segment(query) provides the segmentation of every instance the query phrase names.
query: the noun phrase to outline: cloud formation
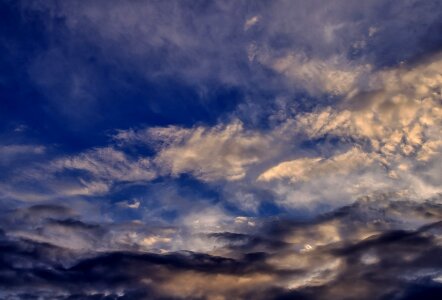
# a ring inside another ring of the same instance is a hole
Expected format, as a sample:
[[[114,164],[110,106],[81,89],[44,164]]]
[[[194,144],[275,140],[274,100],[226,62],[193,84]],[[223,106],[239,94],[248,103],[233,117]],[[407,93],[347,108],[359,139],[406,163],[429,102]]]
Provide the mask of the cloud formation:
[[[14,233],[2,234],[0,243],[2,250],[1,258],[2,296],[26,299],[37,292],[41,296],[60,299],[106,297],[113,299],[210,299],[215,298],[254,299],[282,299],[296,297],[304,299],[342,299],[350,295],[359,299],[382,299],[387,296],[405,300],[418,295],[439,295],[441,290],[439,281],[441,262],[430,257],[440,257],[440,242],[441,224],[437,221],[442,214],[440,205],[430,201],[422,204],[403,202],[385,205],[383,200],[366,200],[311,221],[302,223],[294,223],[288,220],[275,220],[263,225],[263,230],[241,234],[237,233],[221,232],[209,237],[224,240],[223,247],[227,257],[191,252],[178,252],[163,254],[135,251],[87,252],[80,255],[71,245],[75,245],[75,236],[68,232],[63,232],[70,242],[57,246],[50,243],[42,243],[31,236],[25,238]],[[88,230],[92,238],[99,238],[101,234],[98,227],[80,222],[50,219],[36,234],[43,234],[55,224],[69,230]],[[61,207],[42,206],[31,209],[53,217],[56,211],[59,218],[70,211]],[[404,220],[411,227],[407,230],[399,229]],[[420,219],[419,223],[410,222],[410,216]],[[385,222],[378,222],[381,215]],[[386,216],[393,217],[389,222]]]
[[[190,173],[201,180],[210,181],[222,179],[231,180],[237,180],[241,179],[245,176],[247,167],[252,164],[259,162],[264,153],[272,151],[269,144],[269,139],[257,132],[251,132],[243,128],[243,125],[239,122],[234,122],[225,126],[222,125],[212,128],[197,127],[189,130],[177,128],[158,128],[149,130],[150,137],[153,141],[163,143],[154,160],[157,165],[172,175],[177,175],[185,173]]]
[[[122,130],[117,131],[108,146],[88,150],[77,155],[62,157],[51,162],[49,166],[29,172],[38,178],[40,173],[67,176],[65,172],[75,171],[84,175],[66,184],[65,195],[90,195],[107,193],[115,184],[150,181],[161,176],[178,177],[187,173],[204,182],[227,182],[226,189],[234,189],[238,182],[247,180],[251,186],[259,186],[262,182],[280,198],[283,205],[293,206],[324,202],[334,206],[351,201],[365,195],[387,190],[418,199],[432,197],[442,191],[438,178],[440,174],[440,153],[442,142],[440,136],[442,115],[440,91],[442,87],[440,55],[434,55],[421,62],[380,71],[372,75],[365,90],[352,89],[337,105],[324,107],[292,116],[277,126],[263,131],[247,128],[238,120],[212,126],[196,126],[189,128],[175,126]],[[129,155],[124,152],[134,147],[151,148],[152,155]],[[301,150],[303,143],[316,141],[315,155]],[[336,145],[329,144],[334,138]]]
[[[441,298],[442,142],[442,5],[440,1],[372,1],[368,2],[303,0],[249,1],[132,1],[96,0],[88,1],[1,1],[0,5],[0,99],[0,299],[320,299],[396,300]]]

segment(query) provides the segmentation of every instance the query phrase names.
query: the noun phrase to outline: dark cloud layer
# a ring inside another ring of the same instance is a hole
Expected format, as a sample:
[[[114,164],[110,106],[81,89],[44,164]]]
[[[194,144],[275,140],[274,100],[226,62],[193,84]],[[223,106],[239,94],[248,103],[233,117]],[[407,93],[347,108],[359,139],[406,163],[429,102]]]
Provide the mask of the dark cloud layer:
[[[442,230],[442,222],[434,221],[434,214],[442,214],[442,207],[432,202],[417,204],[398,202],[386,207],[379,201],[364,201],[310,221],[295,223],[283,220],[271,220],[265,226],[267,232],[246,234],[224,233],[214,233],[209,237],[224,240],[226,250],[235,252],[236,258],[232,258],[192,252],[181,252],[158,254],[135,251],[90,252],[84,253],[27,238],[16,237],[13,232],[1,232],[0,257],[1,296],[5,299],[34,299],[41,297],[48,299],[213,299],[217,297],[226,297],[230,299],[419,299],[438,299],[442,292],[441,274],[442,262],[442,248],[440,242]],[[321,243],[305,252],[297,250],[299,243],[287,241],[286,236],[300,237],[307,232],[310,242],[319,237],[322,226],[331,222],[342,230],[348,229],[354,232],[369,227],[387,215],[396,215],[398,206],[401,211],[401,218],[407,215],[422,215],[426,224],[409,230],[394,229],[394,222],[379,225],[377,232],[367,237],[349,233],[337,241]],[[75,230],[93,230],[95,226],[71,219],[58,220],[50,219],[46,226],[51,226],[56,223]],[[64,212],[61,207],[39,206],[30,210]],[[338,259],[340,263],[328,269],[321,270],[319,264],[324,264]],[[277,265],[289,256],[294,256],[287,265]],[[289,288],[292,281],[302,283],[295,288]],[[311,276],[311,268],[319,268]],[[27,231],[34,232],[39,230],[31,227]]]

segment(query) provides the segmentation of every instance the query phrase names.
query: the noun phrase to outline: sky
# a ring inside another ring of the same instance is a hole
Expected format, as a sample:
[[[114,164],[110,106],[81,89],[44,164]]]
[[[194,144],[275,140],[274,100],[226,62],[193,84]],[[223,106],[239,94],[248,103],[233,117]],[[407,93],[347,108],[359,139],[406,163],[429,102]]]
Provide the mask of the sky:
[[[228,300],[232,299],[379,300],[442,299],[442,2],[437,0],[369,1],[335,0],[182,0],[146,1],[0,0],[0,299],[79,299]]]

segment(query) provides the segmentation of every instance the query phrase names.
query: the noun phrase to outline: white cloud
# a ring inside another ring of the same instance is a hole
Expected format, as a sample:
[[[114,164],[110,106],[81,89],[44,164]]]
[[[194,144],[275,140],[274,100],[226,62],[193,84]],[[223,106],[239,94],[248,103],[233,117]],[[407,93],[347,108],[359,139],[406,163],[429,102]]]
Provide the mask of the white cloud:
[[[374,150],[380,153],[389,160],[394,157],[407,157],[416,156],[421,160],[428,160],[432,154],[436,153],[441,141],[440,133],[442,118],[441,96],[442,82],[442,61],[441,57],[436,57],[431,61],[415,66],[410,69],[402,68],[385,71],[376,74],[373,88],[377,88],[373,92],[350,95],[342,105],[343,109],[335,109],[329,108],[301,116],[297,120],[297,126],[302,129],[312,138],[323,136],[328,134],[359,139],[367,139]]]
[[[257,15],[252,17],[248,19],[247,19],[244,25],[244,30],[248,30],[249,29],[255,25],[259,22],[260,16]]]
[[[257,132],[250,131],[246,130],[240,122],[234,122],[227,125],[219,125],[212,128],[198,127],[190,129],[185,129],[176,127],[162,128],[157,128],[149,130],[151,139],[160,143],[159,151],[154,160],[155,164],[159,166],[164,172],[169,173],[174,176],[185,173],[191,173],[196,177],[204,181],[212,181],[225,179],[230,181],[242,179],[246,174],[248,166],[253,164],[259,162],[266,152],[270,151],[269,139]]]
[[[430,197],[442,191],[438,178],[442,172],[439,160],[442,143],[441,132],[442,109],[441,105],[442,69],[440,56],[436,56],[421,63],[407,68],[403,66],[371,74],[365,85],[366,90],[358,90],[352,79],[341,90],[345,99],[333,107],[326,107],[307,113],[300,113],[285,120],[282,125],[265,132],[245,129],[241,122],[237,121],[212,127],[181,128],[175,126],[149,129],[121,131],[113,138],[122,145],[140,143],[151,146],[157,151],[152,161],[162,174],[177,176],[188,172],[200,180],[209,182],[221,180],[236,182],[257,178],[255,185],[264,185],[272,190],[283,199],[280,203],[288,205],[306,204],[314,202],[346,203],[360,196],[381,190],[402,192],[409,196],[421,198]],[[315,149],[316,154],[307,155],[295,149],[302,141],[319,139],[332,135],[339,139],[339,147],[334,149],[328,147]],[[228,185],[235,199],[231,201],[244,209],[254,211],[259,205],[259,200],[239,186]],[[321,68],[311,67],[319,72]],[[332,76],[335,81],[341,78]]]
[[[155,178],[155,173],[152,169],[150,160],[146,158],[131,159],[123,152],[122,152],[109,147],[105,148],[98,148],[73,156],[61,158],[53,162],[50,167],[54,172],[68,169],[84,171],[88,172],[98,179],[108,181],[148,181]]]
[[[96,148],[74,155],[60,157],[46,163],[35,163],[16,171],[4,185],[2,197],[20,200],[27,200],[31,201],[61,197],[89,196],[96,195],[103,195],[109,192],[114,184],[122,183],[141,182],[146,182],[156,178],[156,173],[149,159],[145,157],[132,158],[123,152],[110,147]],[[71,171],[78,172],[73,174]]]
[[[257,57],[260,62],[285,76],[300,89],[303,89],[314,95],[328,94],[339,95],[347,94],[361,85],[360,81],[367,76],[371,71],[371,65],[358,65],[351,62],[340,56],[336,56],[326,59],[322,59],[309,57],[303,53],[291,53],[278,57],[271,56],[265,51],[258,51]]]
[[[136,209],[140,208],[141,202],[140,200],[134,199],[131,201],[122,201],[117,203],[118,206],[121,207],[125,208]]]
[[[108,192],[110,188],[110,184],[100,181],[87,181],[83,179],[80,179],[78,184],[77,182],[65,184],[58,182],[55,185],[58,194],[69,196],[83,196],[100,195],[104,194]]]
[[[261,174],[258,178],[258,180],[267,181],[278,179],[288,178],[294,182],[310,180],[320,176],[329,176],[331,173],[334,176],[345,175],[356,170],[356,169],[366,167],[373,163],[374,159],[371,155],[364,152],[357,148],[352,148],[352,149],[342,154],[337,155],[328,159],[319,157],[313,158],[302,158],[281,163],[273,167]]]
[[[328,202],[345,202],[381,189],[400,191],[412,197],[429,197],[442,192],[442,187],[439,179],[442,173],[441,161],[442,139],[441,135],[442,123],[441,91],[442,87],[442,60],[440,56],[435,56],[410,66],[404,66],[374,72],[368,67],[358,67],[336,57],[321,61],[291,53],[272,63],[281,71],[296,72],[298,79],[306,81],[305,87],[330,92],[336,89],[343,99],[332,107],[321,107],[308,113],[287,114],[283,123],[278,127],[264,131],[248,129],[239,121],[213,126],[198,126],[187,128],[175,126],[151,128],[138,130],[120,130],[113,138],[117,145],[93,149],[76,155],[63,157],[52,162],[46,170],[57,175],[70,169],[88,173],[76,184],[61,185],[68,195],[82,195],[107,192],[114,182],[150,181],[159,175],[174,176],[189,174],[205,182],[225,181],[235,199],[231,201],[247,211],[256,211],[259,206],[259,199],[244,189],[245,184],[263,186],[283,198],[279,203],[293,205],[297,203]],[[322,147],[320,140],[308,155],[297,147],[304,141],[325,139],[332,136],[339,140],[336,149],[329,145]],[[129,157],[123,150],[135,144],[153,148],[155,154],[151,157]],[[359,84],[359,79],[367,77],[363,85]]]
[[[173,240],[171,238],[158,236],[156,235],[151,235],[143,238],[141,242],[142,245],[147,247],[151,247],[158,244],[165,243],[169,243]]]
[[[296,132],[307,135],[306,139],[317,139],[332,135],[339,138],[341,145],[356,147],[345,153],[337,151],[333,157],[301,157],[297,159],[280,163],[266,170],[258,177],[259,181],[273,181],[287,178],[295,185],[295,189],[279,184],[277,190],[288,203],[300,203],[340,197],[350,199],[382,189],[400,191],[413,198],[428,198],[442,192],[442,185],[435,178],[442,174],[440,161],[442,146],[442,108],[441,104],[442,78],[442,60],[440,55],[410,67],[403,67],[379,72],[373,75],[368,84],[373,91],[369,92],[350,91],[344,100],[333,108],[329,107],[300,115],[286,122],[280,129],[284,132]]]

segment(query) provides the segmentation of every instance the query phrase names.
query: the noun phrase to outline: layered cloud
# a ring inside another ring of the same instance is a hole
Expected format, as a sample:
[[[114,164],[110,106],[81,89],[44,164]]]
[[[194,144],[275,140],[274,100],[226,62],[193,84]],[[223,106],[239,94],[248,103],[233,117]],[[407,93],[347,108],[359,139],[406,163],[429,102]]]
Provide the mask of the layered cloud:
[[[100,249],[84,251],[80,237],[105,245],[102,240],[104,232],[115,232],[115,228],[84,223],[75,219],[74,211],[58,206],[44,206],[34,207],[27,211],[17,211],[12,214],[33,213],[33,220],[20,225],[24,231],[32,231],[32,223],[41,222],[39,231],[27,236],[19,231],[8,231],[7,236],[2,232],[0,243],[2,250],[1,261],[2,297],[26,298],[36,293],[41,296],[60,299],[106,297],[121,299],[194,299],[230,298],[239,299],[282,299],[295,297],[305,299],[341,299],[350,295],[359,299],[382,299],[386,297],[401,299],[440,295],[441,287],[439,282],[441,262],[430,257],[440,257],[441,212],[440,204],[430,201],[420,204],[405,201],[389,204],[383,200],[368,199],[313,220],[301,223],[283,219],[270,220],[261,224],[257,230],[238,232],[220,232],[207,235],[206,240],[216,246],[206,254],[191,252],[174,252],[163,254],[142,251],[143,248],[128,248],[114,239],[112,243],[114,251]],[[7,228],[12,225],[13,216],[2,220],[2,227]],[[154,242],[154,237],[145,237],[145,243],[150,244]],[[56,236],[65,237],[65,242],[57,244]],[[51,232],[52,239],[38,240]],[[225,255],[213,255],[217,252]]]

